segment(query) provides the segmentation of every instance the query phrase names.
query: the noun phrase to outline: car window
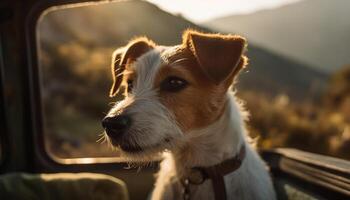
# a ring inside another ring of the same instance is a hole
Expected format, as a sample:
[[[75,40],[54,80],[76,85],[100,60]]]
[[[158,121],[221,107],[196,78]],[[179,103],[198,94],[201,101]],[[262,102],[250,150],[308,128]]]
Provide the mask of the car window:
[[[39,57],[44,117],[44,133],[47,150],[51,154],[61,158],[98,157],[118,156],[118,152],[111,150],[107,145],[98,143],[99,135],[104,131],[99,123],[113,103],[122,97],[112,99],[108,98],[109,91],[112,81],[110,66],[112,52],[136,36],[146,36],[163,45],[180,44],[182,31],[189,28],[210,32],[218,32],[244,35],[249,42],[247,54],[250,60],[247,68],[241,73],[238,81],[234,88],[250,114],[247,123],[248,132],[254,138],[259,148],[266,149],[281,147],[289,147],[349,159],[350,141],[350,51],[348,51],[350,30],[346,28],[350,26],[348,7],[350,2],[336,0],[330,5],[327,0],[313,1],[304,0],[296,1],[287,0],[279,1],[224,1],[220,4],[209,1],[173,1],[153,0],[151,1],[126,1],[84,6],[51,9],[42,16],[37,28],[39,48]]]
[[[118,156],[118,152],[112,151],[107,144],[99,144],[104,141],[99,140],[103,131],[101,124],[101,120],[116,100],[122,97],[109,98],[109,91],[112,83],[111,66],[111,57],[114,50],[128,42],[133,37],[146,35],[158,42],[167,45],[176,44],[181,41],[181,32],[189,27],[197,27],[190,22],[182,18],[170,15],[151,3],[140,1],[125,1],[121,2],[53,10],[46,13],[38,24],[39,55],[40,68],[42,76],[42,92],[45,131],[44,133],[46,146],[49,154],[62,158],[99,157]],[[169,25],[169,21],[174,25]]]

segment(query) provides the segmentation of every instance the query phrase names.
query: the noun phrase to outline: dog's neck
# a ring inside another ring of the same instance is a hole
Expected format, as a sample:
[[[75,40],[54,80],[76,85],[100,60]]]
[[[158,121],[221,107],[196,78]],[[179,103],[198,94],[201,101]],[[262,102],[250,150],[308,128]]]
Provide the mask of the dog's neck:
[[[238,153],[243,143],[245,143],[244,138],[245,131],[244,124],[244,116],[241,116],[242,111],[240,106],[232,93],[233,92],[227,92],[227,99],[224,112],[214,123],[203,129],[194,131],[186,134],[186,141],[182,148],[172,152],[172,156],[175,166],[177,175],[181,176],[185,174],[188,169],[194,167],[205,167],[214,165],[233,157]]]

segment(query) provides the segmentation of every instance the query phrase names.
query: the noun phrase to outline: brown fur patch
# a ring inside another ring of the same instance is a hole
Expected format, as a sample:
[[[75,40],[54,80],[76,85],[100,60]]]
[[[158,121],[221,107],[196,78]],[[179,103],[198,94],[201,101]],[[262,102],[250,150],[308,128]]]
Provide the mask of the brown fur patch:
[[[126,66],[130,64],[143,54],[152,49],[156,46],[154,42],[145,37],[139,37],[129,42],[127,46],[118,49],[113,53],[112,62],[112,67],[113,83],[112,87],[110,91],[110,95],[111,97],[115,96],[118,92],[123,80],[123,73],[126,68]]]
[[[121,87],[125,88],[124,92],[124,96],[127,96],[129,91],[127,89],[128,84],[128,80],[134,81],[135,80],[137,75],[136,71],[133,66],[132,68],[132,63],[126,65],[126,68],[123,74],[123,80],[120,87]]]
[[[234,54],[240,53],[234,57],[236,60],[232,60],[231,56],[222,56],[220,62],[215,61],[216,56],[208,58],[213,65],[215,63],[215,70],[224,70],[221,76],[225,76],[225,78],[213,78],[209,75],[211,72],[201,66],[201,62],[194,51],[192,46],[188,44],[190,32],[184,33],[184,43],[166,59],[170,62],[161,67],[155,81],[155,87],[159,88],[160,83],[169,76],[176,76],[189,82],[188,87],[180,91],[175,93],[164,91],[160,91],[160,100],[168,109],[172,111],[175,116],[177,122],[183,131],[185,132],[207,126],[215,121],[222,115],[227,101],[226,94],[227,90],[233,82],[239,71],[244,67],[247,62],[247,58],[242,55],[245,44],[241,45],[235,45],[233,50]],[[226,49],[225,42],[231,42],[231,37],[216,34],[214,35],[208,35],[216,41],[223,37],[224,42],[220,41],[218,45],[223,45]],[[226,70],[217,65],[226,65]],[[231,62],[228,66],[225,62]],[[225,50],[232,50],[232,47]],[[202,33],[195,32],[197,35]],[[235,38],[239,38],[237,35]],[[206,48],[205,46],[200,48]],[[209,52],[214,53],[210,50]]]
[[[228,89],[241,69],[247,64],[247,59],[243,54],[245,46],[245,39],[238,36],[229,36],[217,34],[206,34],[193,31],[186,31],[183,36],[183,44],[178,47],[172,52],[165,51],[162,56],[167,62],[159,70],[155,80],[154,87],[159,88],[162,81],[171,76],[175,76],[185,80],[190,84],[184,89],[177,92],[171,92],[159,90],[159,97],[161,102],[173,113],[178,124],[184,132],[205,127],[217,120],[223,113],[227,101],[226,94]],[[122,85],[126,87],[128,78],[132,80],[137,76],[136,72],[132,67],[132,63],[141,55],[153,47],[154,43],[144,38],[132,42],[128,46],[124,56],[119,67],[123,70],[123,77],[118,84],[115,82],[114,87]],[[218,45],[222,48],[217,49],[213,47]]]
[[[193,54],[196,58],[199,64],[208,77],[217,83],[217,84],[227,79],[231,73],[233,73],[234,69],[238,67],[241,58],[246,46],[246,41],[243,37],[236,35],[231,35],[213,34],[201,33],[196,31],[190,30],[186,30],[183,35],[183,43],[186,48],[190,49]]]

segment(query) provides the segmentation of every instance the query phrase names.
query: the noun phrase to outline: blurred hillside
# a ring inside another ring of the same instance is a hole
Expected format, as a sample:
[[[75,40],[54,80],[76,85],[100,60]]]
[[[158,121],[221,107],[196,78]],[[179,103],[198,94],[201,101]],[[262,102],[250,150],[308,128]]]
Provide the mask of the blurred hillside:
[[[206,31],[211,31],[196,25],[181,17],[170,14],[147,2],[134,0],[92,6],[69,8],[52,11],[43,16],[38,28],[40,51],[40,62],[42,82],[42,93],[45,116],[44,120],[48,148],[57,156],[65,158],[82,157],[114,156],[119,154],[110,150],[107,145],[97,144],[98,134],[104,132],[99,122],[117,99],[108,99],[108,91],[111,85],[110,63],[113,50],[125,44],[132,38],[139,35],[145,35],[160,44],[171,45],[180,43],[182,31],[188,28],[193,28]],[[250,59],[249,67],[240,75],[238,95],[244,100],[251,115],[248,125],[249,131],[252,136],[259,136],[258,146],[263,148],[290,147],[347,158],[350,147],[350,111],[343,108],[349,108],[349,70],[339,71],[328,80],[327,75],[308,66],[267,50],[250,41],[247,53]]]
[[[191,27],[199,28],[192,23],[182,18],[163,11],[151,4],[143,1],[134,0],[130,1],[125,1],[114,3],[99,4],[98,6],[88,6],[57,10],[49,13],[45,16],[40,24],[39,30],[42,40],[49,43],[59,44],[66,43],[73,41],[77,41],[85,45],[109,47],[116,48],[126,44],[131,39],[136,36],[140,36],[144,35],[152,39],[156,39],[159,44],[166,45],[172,45],[177,44],[181,41],[181,37],[180,33],[185,29]]]
[[[111,48],[111,51],[107,51],[104,58],[109,61],[110,53],[112,50],[126,44],[128,40],[136,36],[144,35],[154,40],[159,44],[166,45],[180,44],[182,31],[187,28],[194,28],[199,30],[210,31],[210,30],[194,24],[180,16],[175,16],[166,12],[147,2],[134,0],[116,3],[111,3],[103,5],[74,8],[59,10],[49,13],[45,16],[40,24],[39,31],[41,33],[42,43],[44,48],[70,43],[75,43],[87,48]],[[263,90],[268,94],[285,93],[293,97],[303,97],[299,94],[309,93],[318,94],[323,88],[327,76],[307,66],[257,46],[251,41],[248,48],[248,55],[250,59],[249,72],[242,75],[239,86],[244,89]]]
[[[246,101],[246,105],[251,114],[248,126],[250,134],[259,138],[258,145],[261,148],[290,147],[312,152],[350,159],[350,69],[350,65],[346,65],[340,70],[333,74],[328,83],[326,91],[323,95],[320,103],[315,103],[311,101],[297,102],[289,100],[285,95],[281,94],[273,98],[267,97],[262,93],[250,91],[243,92],[240,97]]]
[[[278,52],[284,55],[309,65],[325,72],[333,72],[337,70],[345,64],[350,63],[350,53],[349,49],[350,43],[350,1],[346,0],[304,0],[296,3],[290,4],[276,9],[266,10],[244,15],[234,15],[215,19],[205,23],[205,25],[214,29],[227,32],[239,32],[255,43],[265,48],[271,49],[274,52]]]

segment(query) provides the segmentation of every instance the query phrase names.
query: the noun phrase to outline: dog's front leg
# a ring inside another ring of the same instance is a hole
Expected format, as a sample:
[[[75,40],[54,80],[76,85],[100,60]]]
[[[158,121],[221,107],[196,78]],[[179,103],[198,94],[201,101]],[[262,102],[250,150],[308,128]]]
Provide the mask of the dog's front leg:
[[[158,179],[156,183],[155,187],[152,193],[152,197],[151,200],[174,200],[176,199],[175,196],[176,193],[173,191],[171,185],[162,183],[159,183],[163,181]]]
[[[152,194],[152,200],[175,200],[182,199],[182,189],[181,184],[177,181],[176,180],[176,174],[172,160],[169,156],[165,156],[165,159],[161,162],[160,166],[160,170],[157,175],[157,179],[155,185],[155,187]]]

